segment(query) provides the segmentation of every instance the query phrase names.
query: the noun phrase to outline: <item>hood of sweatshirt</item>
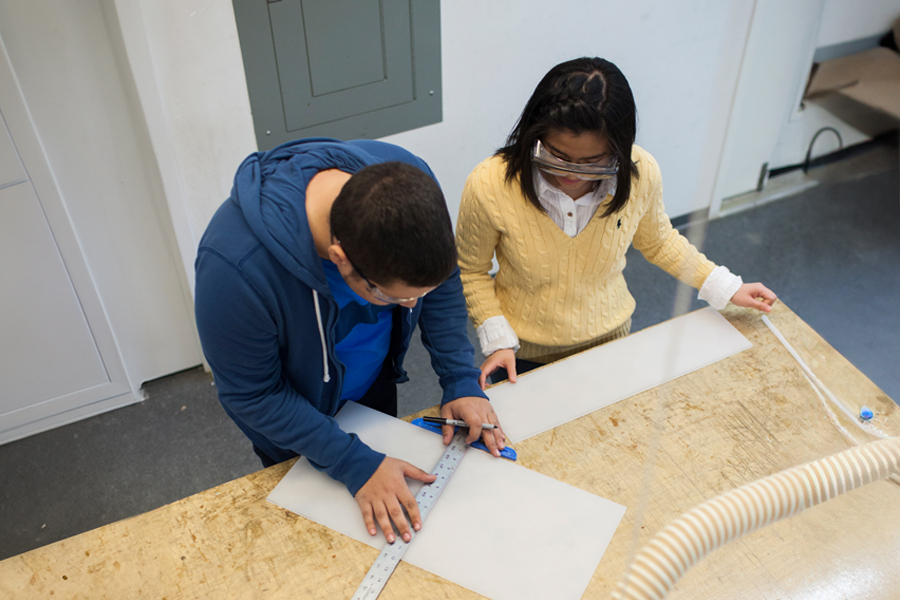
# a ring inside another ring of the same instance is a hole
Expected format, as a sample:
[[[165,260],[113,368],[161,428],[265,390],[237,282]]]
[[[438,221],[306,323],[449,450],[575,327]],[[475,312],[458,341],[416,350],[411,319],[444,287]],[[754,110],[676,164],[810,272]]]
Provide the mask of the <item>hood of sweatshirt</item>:
[[[356,145],[327,138],[310,138],[281,145],[270,151],[251,154],[241,164],[235,176],[231,200],[239,205],[246,220],[254,234],[267,250],[293,275],[320,293],[330,294],[309,227],[306,210],[306,189],[309,182],[318,172],[329,169],[337,169],[353,174],[368,166],[382,161]]]

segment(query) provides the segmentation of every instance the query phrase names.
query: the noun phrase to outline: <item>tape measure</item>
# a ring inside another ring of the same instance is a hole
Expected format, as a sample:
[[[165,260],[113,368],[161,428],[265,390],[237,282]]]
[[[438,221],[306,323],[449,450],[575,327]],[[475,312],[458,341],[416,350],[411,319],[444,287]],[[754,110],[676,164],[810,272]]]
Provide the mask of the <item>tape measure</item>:
[[[430,473],[437,476],[434,482],[421,488],[416,497],[421,518],[423,523],[465,455],[468,448],[466,441],[468,430],[459,429]],[[411,538],[409,542],[404,542],[400,536],[396,536],[394,544],[386,543],[351,600],[373,600],[378,597],[408,547],[415,538],[416,532],[410,529]]]

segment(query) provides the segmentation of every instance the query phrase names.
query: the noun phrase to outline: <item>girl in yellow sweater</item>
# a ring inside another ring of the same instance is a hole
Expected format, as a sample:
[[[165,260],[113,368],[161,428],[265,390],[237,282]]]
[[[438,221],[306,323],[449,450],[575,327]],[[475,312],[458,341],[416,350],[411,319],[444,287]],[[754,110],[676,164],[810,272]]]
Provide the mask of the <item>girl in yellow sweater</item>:
[[[465,297],[485,358],[480,383],[497,370],[494,381],[528,370],[628,334],[635,303],[622,276],[627,248],[632,244],[652,263],[701,291],[698,296],[720,310],[729,302],[767,312],[777,296],[760,283],[743,284],[741,278],[712,263],[673,228],[663,206],[660,170],[652,155],[635,145],[636,109],[628,81],[615,65],[601,58],[581,58],[559,64],[547,73],[534,91],[504,147],[476,167],[467,180],[462,199],[456,236]],[[495,278],[488,275],[495,252],[499,266]]]

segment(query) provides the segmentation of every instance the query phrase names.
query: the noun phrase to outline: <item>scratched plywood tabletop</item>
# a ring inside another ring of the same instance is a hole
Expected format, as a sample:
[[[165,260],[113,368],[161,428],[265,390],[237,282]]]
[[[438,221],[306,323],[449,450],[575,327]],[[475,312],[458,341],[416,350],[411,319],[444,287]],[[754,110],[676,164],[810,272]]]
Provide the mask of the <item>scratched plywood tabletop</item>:
[[[627,511],[583,598],[608,598],[631,557],[662,526],[699,503],[760,477],[851,447],[840,426],[860,443],[867,439],[844,415],[829,413],[794,360],[753,312],[732,307],[722,313],[755,345],[749,350],[515,445],[521,465],[626,506]],[[350,598],[376,555],[376,550],[266,502],[265,498],[291,465],[291,461],[250,475],[145,514],[124,520],[0,562],[0,598]],[[900,485],[879,481],[733,542],[704,559],[681,580],[669,597],[676,600],[718,598],[765,599],[900,598]],[[863,404],[873,409],[880,428],[891,435],[900,435],[900,409],[781,302],[769,317],[819,377],[855,414]],[[470,600],[482,596],[402,562],[380,598]]]

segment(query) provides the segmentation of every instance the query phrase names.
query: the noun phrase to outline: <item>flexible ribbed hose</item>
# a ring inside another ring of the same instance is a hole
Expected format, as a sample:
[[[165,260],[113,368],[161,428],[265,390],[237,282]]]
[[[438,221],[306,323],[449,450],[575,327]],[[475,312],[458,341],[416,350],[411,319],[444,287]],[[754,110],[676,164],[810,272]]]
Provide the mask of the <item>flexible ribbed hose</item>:
[[[676,583],[694,564],[719,547],[746,534],[872,482],[900,473],[900,437],[874,442],[774,474],[723,494],[692,509],[662,529],[637,555],[625,577],[613,594],[615,600],[663,600]]]

